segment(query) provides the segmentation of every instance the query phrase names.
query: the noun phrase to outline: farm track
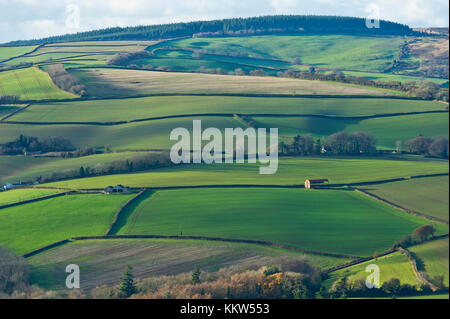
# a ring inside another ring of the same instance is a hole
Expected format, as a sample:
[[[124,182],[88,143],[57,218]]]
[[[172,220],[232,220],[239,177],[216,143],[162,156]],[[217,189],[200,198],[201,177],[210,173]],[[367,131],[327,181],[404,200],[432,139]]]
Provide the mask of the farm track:
[[[240,118],[245,117],[276,117],[299,118],[309,118],[307,117],[326,119],[349,120],[361,120],[379,118],[425,114],[448,113],[448,110],[432,110],[428,111],[407,112],[399,113],[378,114],[363,116],[338,116],[328,115],[308,114],[304,114],[256,113],[247,113],[243,114],[229,113],[206,113],[188,114],[170,115],[137,119],[125,121],[99,122],[69,121],[53,122],[39,122],[4,120],[5,119],[0,120],[0,123],[11,124],[42,125],[88,125],[111,126],[121,125],[125,124],[150,121],[179,118],[200,117],[234,117],[236,116]]]

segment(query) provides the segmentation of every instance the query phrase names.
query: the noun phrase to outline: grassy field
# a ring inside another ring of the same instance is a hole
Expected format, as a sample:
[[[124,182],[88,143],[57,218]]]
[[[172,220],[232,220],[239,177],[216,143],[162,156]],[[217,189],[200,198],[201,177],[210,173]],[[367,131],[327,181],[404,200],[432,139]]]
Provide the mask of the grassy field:
[[[52,99],[67,99],[76,97],[76,95],[61,90],[54,85],[48,74],[34,67],[0,72],[0,95],[17,95],[20,99],[24,100],[33,99],[31,100]]]
[[[80,122],[86,121],[95,122],[124,121],[154,117],[172,115],[207,114],[211,113],[242,114],[312,114],[348,117],[381,114],[428,111],[435,110],[444,110],[444,105],[439,102],[391,99],[326,98],[322,99],[314,98],[237,97],[223,96],[158,96],[129,99],[96,100],[65,102],[56,102],[32,105],[25,111],[19,113],[8,119],[14,121],[47,122],[65,122],[69,121]],[[300,122],[299,128],[303,127]]]
[[[31,51],[37,47],[35,46],[29,46],[9,47],[4,47],[0,46],[0,62],[7,59],[14,57],[19,56]]]
[[[340,270],[331,273],[329,278],[324,282],[324,286],[328,288],[332,286],[333,282],[342,277],[347,277],[351,280],[357,279],[363,277],[364,279],[370,274],[366,271],[366,267],[371,264],[374,264],[378,266],[380,270],[380,285],[381,285],[392,277],[400,279],[401,284],[407,284],[420,286],[420,283],[414,274],[413,269],[406,256],[405,256],[399,252],[398,252],[381,257],[376,260],[372,260]]]
[[[429,137],[448,137],[449,127],[449,118],[448,113],[439,113],[437,114],[422,114],[395,116],[365,119],[326,119],[310,117],[291,118],[285,117],[252,117],[256,122],[256,127],[264,127],[268,128],[275,127],[279,127],[279,135],[292,137],[298,134],[311,134],[317,138],[327,137],[331,134],[340,131],[354,132],[358,131],[362,131],[370,134],[376,138],[378,147],[390,149],[395,149],[397,140],[403,142],[421,135]]]
[[[131,123],[113,126],[89,125],[42,125],[8,124],[0,123],[0,143],[2,143],[13,140],[21,134],[40,137],[51,136],[62,136],[72,141],[76,147],[95,147],[102,148],[107,144],[111,145],[113,150],[138,150],[161,149],[170,149],[175,142],[170,140],[170,133],[172,129],[180,127],[185,128],[192,131],[193,120],[200,118],[188,117]],[[231,117],[221,117],[207,116],[201,118],[203,128],[214,127],[219,129],[230,128],[235,128],[243,126],[240,122]]]
[[[0,156],[0,182],[4,183],[8,182],[7,177],[11,175],[17,174],[22,172],[25,173],[27,169],[29,169],[37,165],[40,165],[52,160],[53,159],[47,158],[37,158],[21,156]],[[4,184],[0,184],[2,186]]]
[[[303,80],[284,78],[239,76],[225,75],[161,72],[138,70],[129,70],[109,68],[101,69],[93,69],[73,70],[72,73],[78,77],[89,89],[89,94],[96,97],[119,96],[128,96],[157,93],[242,93],[299,95],[304,94],[351,95],[388,95],[399,94],[398,92],[346,85],[329,82]]]
[[[432,279],[434,276],[443,275],[444,277],[444,282],[447,287],[449,286],[449,238],[446,239],[438,240],[430,242],[420,245],[409,248],[410,251],[414,253],[419,260],[419,265],[423,265],[423,269]]]
[[[81,288],[91,288],[105,284],[116,284],[121,276],[126,265],[131,264],[138,279],[161,275],[173,275],[191,271],[196,264],[204,271],[216,271],[223,267],[259,267],[276,263],[279,257],[284,256],[295,258],[303,255],[294,252],[257,245],[248,244],[190,240],[143,239],[137,240],[125,239],[127,240],[98,240],[76,241],[40,254],[27,259],[31,266],[31,281],[39,286],[49,288],[65,288],[65,266],[74,263],[80,266],[80,270],[82,274],[81,283]],[[306,255],[307,258],[313,265],[324,268],[343,263],[348,259],[310,255]]]
[[[121,152],[119,153],[110,153],[98,154],[75,158],[41,158],[18,156],[1,156],[0,160],[6,167],[13,167],[0,174],[0,181],[9,182],[11,183],[30,180],[34,180],[40,176],[44,177],[49,176],[54,172],[60,172],[71,169],[78,170],[81,166],[86,167],[94,167],[98,164],[104,164],[109,163],[115,160],[130,158],[144,154],[144,152]],[[22,169],[23,165],[27,166],[26,170]]]
[[[199,38],[176,40],[163,43],[160,45],[181,48],[205,49],[210,51],[243,54],[251,57],[274,58],[290,62],[297,57],[301,59],[302,63],[327,68],[335,68],[351,70],[381,71],[398,56],[400,46],[405,39],[398,37],[370,37],[335,35],[307,35],[303,36],[263,36],[241,37],[209,38]]]
[[[362,187],[367,191],[396,204],[402,207],[431,216],[449,221],[449,201],[448,197],[449,187],[449,176],[441,176],[439,177],[433,177],[396,182]]]
[[[282,185],[302,185],[307,178],[328,178],[330,183],[349,183],[373,181],[395,178],[402,178],[414,175],[442,173],[448,173],[448,162],[431,162],[373,159],[367,158],[309,157],[299,158],[283,157],[279,160],[277,173],[272,175],[259,175],[259,164],[215,164],[207,165],[195,164],[154,170],[149,172],[130,174],[122,174],[63,181],[48,184],[48,186],[54,186],[72,188],[100,188],[121,183],[132,187],[153,187],[176,186],[252,184],[269,185],[277,184]]]
[[[14,203],[32,199],[44,196],[55,194],[61,192],[53,189],[23,189],[17,188],[19,189],[14,189],[7,191],[0,192],[0,206],[2,205]]]
[[[390,248],[395,241],[426,222],[422,220],[395,210],[388,206],[351,191],[323,190],[269,189],[244,188],[236,189],[216,188],[212,189],[199,189],[158,191],[140,204],[117,234],[140,234],[202,236],[259,240],[265,240],[299,248],[335,253],[366,256]]]
[[[89,194],[87,195],[70,195],[3,209],[0,212],[0,244],[10,248],[18,254],[22,254],[41,247],[73,236],[94,235],[103,235],[106,231],[112,221],[114,215],[121,205],[125,203],[132,195],[117,195]]]

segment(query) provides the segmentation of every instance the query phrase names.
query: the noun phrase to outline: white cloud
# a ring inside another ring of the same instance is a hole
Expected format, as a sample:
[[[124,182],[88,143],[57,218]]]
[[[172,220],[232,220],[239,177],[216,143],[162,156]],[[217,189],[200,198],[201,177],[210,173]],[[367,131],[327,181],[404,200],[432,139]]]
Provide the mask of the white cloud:
[[[358,16],[363,17],[367,16],[366,7],[372,3],[379,6],[381,18],[414,26],[448,26],[448,0],[404,0],[400,1],[380,0],[228,0],[107,0],[0,0],[0,42],[22,39],[36,38],[78,31],[117,26],[156,24],[185,21],[217,19],[232,17],[244,17],[274,14],[312,14]],[[80,28],[67,28],[65,22],[67,17],[66,8],[67,4],[76,4],[80,10]]]

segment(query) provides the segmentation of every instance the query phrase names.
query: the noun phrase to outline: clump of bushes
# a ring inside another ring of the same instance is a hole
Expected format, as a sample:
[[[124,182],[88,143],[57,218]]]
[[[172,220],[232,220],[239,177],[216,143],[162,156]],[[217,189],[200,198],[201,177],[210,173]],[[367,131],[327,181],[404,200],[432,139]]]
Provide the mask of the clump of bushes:
[[[19,96],[15,95],[3,95],[1,96],[0,97],[0,104],[17,104],[19,101]]]
[[[153,56],[151,52],[144,50],[140,50],[142,51],[123,53],[117,53],[107,60],[107,64],[112,65],[117,65],[126,66],[130,64],[133,61],[151,56]]]
[[[83,96],[87,95],[87,91],[85,86],[79,83],[79,79],[72,74],[66,71],[63,64],[55,64],[47,67],[47,72],[55,84],[57,86],[61,89],[78,95]]]
[[[449,158],[449,142],[447,138],[441,137],[433,138],[421,136],[409,140],[405,142],[405,146],[408,152],[416,154],[433,156],[438,157],[445,158]]]

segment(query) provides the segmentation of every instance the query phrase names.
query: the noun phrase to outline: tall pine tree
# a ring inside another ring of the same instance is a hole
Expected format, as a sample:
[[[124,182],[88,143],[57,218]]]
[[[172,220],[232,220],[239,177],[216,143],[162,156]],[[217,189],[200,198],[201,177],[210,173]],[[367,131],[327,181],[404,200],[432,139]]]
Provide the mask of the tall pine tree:
[[[127,265],[124,274],[120,280],[119,295],[118,293],[119,298],[127,298],[137,292],[137,290],[134,279],[134,276],[132,272],[132,267],[129,265]]]

